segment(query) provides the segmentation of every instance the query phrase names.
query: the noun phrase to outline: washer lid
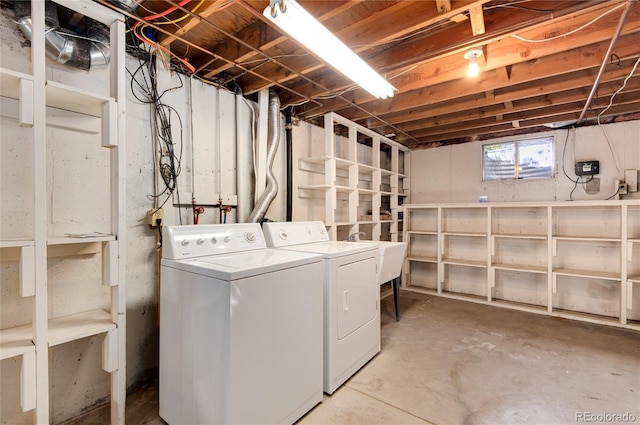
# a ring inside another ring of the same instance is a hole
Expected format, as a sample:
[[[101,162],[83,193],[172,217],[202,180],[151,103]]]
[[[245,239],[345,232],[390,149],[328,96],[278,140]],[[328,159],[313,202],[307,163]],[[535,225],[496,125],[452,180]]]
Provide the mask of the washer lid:
[[[173,268],[222,280],[232,281],[301,266],[322,261],[322,256],[318,254],[271,249],[261,249],[246,252],[178,260],[162,259],[162,265]]]
[[[288,246],[281,248],[286,250],[307,252],[312,253],[322,254],[324,258],[334,258],[363,252],[374,251],[376,258],[379,254],[379,250],[377,242],[358,242],[336,241],[327,241],[325,242],[321,242]]]

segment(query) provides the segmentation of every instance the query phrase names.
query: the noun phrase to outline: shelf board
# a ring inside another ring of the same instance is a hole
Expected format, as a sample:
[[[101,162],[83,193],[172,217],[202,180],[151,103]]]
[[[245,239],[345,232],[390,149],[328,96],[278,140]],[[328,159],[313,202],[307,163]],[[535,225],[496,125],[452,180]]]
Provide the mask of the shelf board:
[[[61,317],[49,320],[48,342],[50,347],[87,337],[100,334],[116,328],[116,324],[112,322],[110,314],[103,310],[95,310]]]
[[[378,191],[371,189],[357,188],[359,194],[364,195],[373,195],[379,193]]]
[[[1,96],[16,99],[20,99],[20,80],[26,80],[33,81],[33,77],[27,74],[22,73],[4,68],[0,68],[0,92]]]
[[[338,192],[348,192],[352,190],[356,190],[345,186],[338,186],[322,184],[320,185],[312,185],[298,186],[298,189],[303,190],[328,191],[326,190],[328,190],[335,187]]]
[[[91,116],[102,117],[102,105],[106,102],[113,101],[113,98],[73,87],[53,81],[49,80],[46,83],[46,105],[52,107]]]
[[[332,157],[324,155],[325,156],[319,156],[303,158],[299,158],[299,162],[312,164],[323,167],[327,161]],[[354,162],[339,158],[335,158],[336,162],[336,169],[346,169],[350,166],[354,164]],[[305,170],[308,171],[313,171],[311,170]]]
[[[0,360],[16,357],[35,350],[35,347],[32,341],[32,326],[31,324],[22,326],[0,330]]]
[[[515,310],[530,312],[535,313],[547,313],[547,306],[543,305],[538,305],[507,300],[492,298],[492,300],[486,304],[494,305]]]
[[[443,258],[441,263],[445,264],[465,266],[476,267],[486,268],[488,262],[484,261],[465,259],[461,259]]]
[[[431,263],[436,263],[438,262],[437,257],[416,256],[415,256],[407,256],[406,259],[410,261],[420,262]]]
[[[493,263],[492,267],[496,269],[504,270],[521,271],[535,273],[547,273],[547,268],[548,267],[544,266],[524,265],[520,264]]]
[[[636,243],[640,243],[640,239],[638,238],[628,238],[628,242]]]
[[[564,268],[553,269],[553,273],[566,276],[583,277],[608,280],[621,281],[621,277],[620,273],[605,272],[599,271],[580,270]]]
[[[406,231],[408,235],[438,235],[438,232],[436,231],[427,231],[415,230]]]
[[[359,163],[358,164],[358,169],[367,170],[365,171],[372,172],[376,171],[380,168],[378,168],[367,164]]]
[[[486,233],[470,232],[459,232],[447,231],[442,233],[443,236],[456,236],[475,237],[486,237],[487,235]]]
[[[633,282],[636,283],[640,283],[640,275],[630,275],[632,276],[628,276],[627,281]]]
[[[116,239],[115,235],[99,233],[91,233],[72,235],[70,234],[65,236],[53,237],[48,238],[47,245],[52,246],[58,245],[75,244],[87,244],[97,242],[115,241]]]
[[[0,248],[17,248],[29,246],[34,246],[34,242],[33,240],[25,239],[3,239],[5,240],[0,240]]]
[[[588,236],[573,236],[555,235],[552,237],[556,240],[577,241],[583,241],[590,242],[588,241],[599,242],[621,242],[621,237],[610,237]]]
[[[526,239],[545,240],[547,239],[547,235],[539,234],[532,234],[528,235],[524,234],[500,234],[496,233],[498,234],[493,234],[491,235],[497,238],[514,239]]]

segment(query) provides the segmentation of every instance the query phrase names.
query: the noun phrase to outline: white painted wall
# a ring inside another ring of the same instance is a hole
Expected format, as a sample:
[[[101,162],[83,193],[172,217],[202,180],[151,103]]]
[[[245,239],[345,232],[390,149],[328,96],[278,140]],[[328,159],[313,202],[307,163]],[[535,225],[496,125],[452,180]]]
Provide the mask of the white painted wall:
[[[592,160],[600,161],[600,191],[592,195],[586,193],[583,187],[579,185],[572,198],[576,200],[587,200],[606,199],[615,193],[615,179],[624,179],[624,170],[631,169],[640,170],[640,120],[620,123],[579,128],[575,130],[557,130],[546,133],[555,137],[555,177],[537,179],[482,182],[482,144],[513,140],[509,138],[447,146],[430,149],[412,151],[411,160],[411,203],[477,202],[480,195],[487,195],[490,202],[503,202],[549,200],[568,200],[574,184],[564,176],[561,168],[564,143],[568,136],[565,158],[565,170],[570,177],[575,179],[573,172],[575,161]],[[602,132],[607,134],[622,172],[619,172],[608,144]],[[637,193],[623,198],[640,198]]]
[[[127,261],[127,384],[131,387],[153,373],[158,364],[158,322],[157,318],[158,276],[157,231],[146,224],[146,212],[154,207],[154,149],[151,138],[149,106],[137,101],[127,88]],[[186,80],[183,88],[171,91],[163,100],[177,110],[182,119],[183,169],[178,181],[183,203],[191,203],[191,193],[195,194],[196,202],[217,202],[213,194],[236,195],[236,133],[242,146],[251,148],[253,114],[250,105],[230,93],[199,82]],[[99,137],[50,127],[48,131],[48,167],[36,173],[46,173],[48,180],[49,225],[56,233],[94,231],[108,231],[108,150],[99,146]],[[52,420],[56,423],[74,416],[98,403],[104,402],[109,394],[109,375],[100,368],[102,339],[94,337],[59,346],[50,350],[50,375]],[[0,118],[0,238],[32,235],[33,202],[31,194],[34,171],[31,166],[31,141],[13,119]],[[57,315],[99,307],[109,309],[108,290],[86,276],[100,276],[100,255],[52,259],[49,264],[49,314]],[[18,263],[5,256],[0,263],[0,327],[5,328],[30,323],[32,314],[32,299],[18,297]],[[0,424],[32,424],[32,413],[21,413],[19,405],[19,359],[9,359],[0,363]],[[0,66],[29,73],[29,49],[9,16],[0,13]],[[108,87],[99,83],[107,74],[103,71],[86,72],[67,68],[47,61],[47,78],[107,94]],[[283,221],[285,213],[284,128],[282,126],[281,144],[274,166],[278,181],[282,183],[279,194],[266,215],[271,219]],[[165,206],[165,224],[193,223],[192,207],[174,208],[171,199]],[[161,69],[159,90],[177,85],[178,77]],[[206,205],[200,223],[219,223],[218,209]],[[127,68],[132,71],[138,66],[137,60],[128,57]],[[179,124],[173,120],[175,142],[180,141]],[[237,221],[235,208],[227,218],[228,223]],[[242,181],[254,180],[250,170]]]

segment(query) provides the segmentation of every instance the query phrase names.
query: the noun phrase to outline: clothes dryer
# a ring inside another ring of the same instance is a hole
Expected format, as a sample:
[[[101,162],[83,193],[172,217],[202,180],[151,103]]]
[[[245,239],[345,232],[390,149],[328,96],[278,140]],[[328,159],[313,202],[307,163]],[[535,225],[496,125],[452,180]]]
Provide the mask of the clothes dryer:
[[[331,241],[323,223],[318,222],[263,222],[263,229],[268,246],[292,252],[303,252],[323,255],[324,266],[324,392],[331,394],[380,351],[380,316],[379,307],[380,293],[378,279],[379,248],[377,244],[341,241]]]

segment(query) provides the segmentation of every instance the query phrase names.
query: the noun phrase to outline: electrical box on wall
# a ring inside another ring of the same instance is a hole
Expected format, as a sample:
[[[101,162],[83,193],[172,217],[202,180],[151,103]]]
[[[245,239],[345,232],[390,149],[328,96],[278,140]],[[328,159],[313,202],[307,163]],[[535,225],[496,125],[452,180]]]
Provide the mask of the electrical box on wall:
[[[578,176],[591,176],[599,174],[599,161],[595,160],[591,161],[581,161],[575,163],[575,174]]]

